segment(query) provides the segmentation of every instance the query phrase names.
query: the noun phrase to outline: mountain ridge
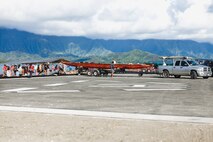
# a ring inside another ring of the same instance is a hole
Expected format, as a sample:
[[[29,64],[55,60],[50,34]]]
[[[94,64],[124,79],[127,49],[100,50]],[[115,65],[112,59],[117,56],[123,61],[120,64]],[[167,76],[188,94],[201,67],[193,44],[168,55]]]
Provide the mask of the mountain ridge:
[[[176,56],[174,55],[190,56],[200,58],[213,58],[213,45],[210,43],[203,42],[198,42],[191,40],[173,40],[151,39],[145,39],[141,40],[133,39],[91,39],[86,37],[80,36],[55,36],[36,34],[24,31],[20,31],[15,29],[0,28],[0,52],[4,53],[16,51],[40,56],[44,58],[58,56],[60,52],[61,56],[62,55],[82,57],[82,58],[92,56],[101,56],[108,55],[111,53],[118,53],[129,52],[133,50],[140,50],[154,54],[162,56]]]

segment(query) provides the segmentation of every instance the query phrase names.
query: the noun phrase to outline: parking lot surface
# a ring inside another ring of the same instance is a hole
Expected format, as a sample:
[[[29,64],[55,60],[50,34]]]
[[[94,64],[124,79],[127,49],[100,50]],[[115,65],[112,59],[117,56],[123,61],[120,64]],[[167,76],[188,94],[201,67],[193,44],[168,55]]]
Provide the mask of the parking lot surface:
[[[68,76],[44,77],[35,78],[5,79],[0,80],[0,106],[7,106],[24,107],[43,108],[65,109],[76,110],[102,111],[111,112],[134,113],[151,114],[164,115],[187,116],[213,117],[213,78],[205,79],[197,79],[193,80],[186,77],[181,79],[169,78],[167,79],[152,75],[147,75],[143,77],[138,77],[135,75],[121,75],[113,78],[105,77]]]
[[[213,142],[213,78],[205,79],[197,79],[193,80],[186,77],[180,79],[170,78],[161,78],[155,75],[146,75],[142,77],[138,77],[135,75],[118,75],[112,78],[108,77],[65,76],[28,78],[4,79],[0,79],[0,141],[21,142],[36,141],[51,142],[67,142],[71,141],[80,142],[128,141],[157,142],[161,141],[168,142],[183,142],[187,141],[200,142]]]

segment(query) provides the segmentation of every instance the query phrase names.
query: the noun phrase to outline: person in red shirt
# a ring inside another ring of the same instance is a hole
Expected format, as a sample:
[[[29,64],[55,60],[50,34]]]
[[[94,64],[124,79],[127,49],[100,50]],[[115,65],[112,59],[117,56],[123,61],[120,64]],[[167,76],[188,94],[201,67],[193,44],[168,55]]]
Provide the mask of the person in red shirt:
[[[32,75],[34,72],[34,67],[31,63],[29,67],[30,77],[32,77]]]
[[[4,63],[3,70],[3,77],[7,75],[7,67]]]

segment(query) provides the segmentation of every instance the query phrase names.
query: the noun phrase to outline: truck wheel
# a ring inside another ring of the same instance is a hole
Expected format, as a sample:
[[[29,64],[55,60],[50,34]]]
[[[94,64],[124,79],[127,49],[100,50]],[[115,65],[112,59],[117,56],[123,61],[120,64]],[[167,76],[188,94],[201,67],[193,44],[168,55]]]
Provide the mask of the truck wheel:
[[[164,78],[168,78],[169,76],[169,71],[168,70],[164,70],[162,75]]]
[[[196,71],[191,71],[191,75],[190,73],[191,79],[197,79],[197,75]]]
[[[174,75],[175,78],[180,78],[182,76],[180,75]]]
[[[99,76],[99,73],[96,69],[93,73],[94,76]]]
[[[208,79],[210,77],[203,77],[203,79]]]

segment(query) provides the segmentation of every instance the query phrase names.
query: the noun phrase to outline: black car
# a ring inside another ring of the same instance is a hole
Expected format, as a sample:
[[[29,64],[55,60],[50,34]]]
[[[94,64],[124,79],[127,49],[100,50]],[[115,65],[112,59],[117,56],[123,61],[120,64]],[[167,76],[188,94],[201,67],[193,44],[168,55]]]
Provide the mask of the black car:
[[[213,72],[213,59],[197,59],[197,62],[202,65],[209,66],[210,67],[212,72]],[[213,78],[213,73],[212,76]]]

